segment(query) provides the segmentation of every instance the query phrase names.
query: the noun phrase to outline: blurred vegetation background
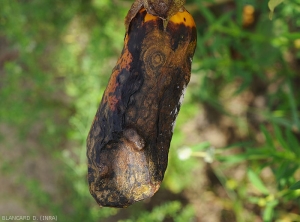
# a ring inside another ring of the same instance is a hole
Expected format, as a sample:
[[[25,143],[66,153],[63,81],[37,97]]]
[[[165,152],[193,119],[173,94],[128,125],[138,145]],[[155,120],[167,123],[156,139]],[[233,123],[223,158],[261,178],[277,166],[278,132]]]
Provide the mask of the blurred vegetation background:
[[[198,31],[198,44],[193,62],[192,77],[176,125],[170,151],[168,168],[161,188],[153,198],[135,204],[126,209],[99,208],[89,193],[86,178],[87,171],[86,156],[86,137],[112,70],[122,49],[125,31],[123,21],[133,1],[108,0],[1,0],[0,7],[0,202],[0,215],[56,215],[59,221],[183,221],[257,221],[300,221],[300,166],[300,0],[287,0],[276,7],[272,20],[269,20],[268,0],[187,0],[186,7],[195,18]]]

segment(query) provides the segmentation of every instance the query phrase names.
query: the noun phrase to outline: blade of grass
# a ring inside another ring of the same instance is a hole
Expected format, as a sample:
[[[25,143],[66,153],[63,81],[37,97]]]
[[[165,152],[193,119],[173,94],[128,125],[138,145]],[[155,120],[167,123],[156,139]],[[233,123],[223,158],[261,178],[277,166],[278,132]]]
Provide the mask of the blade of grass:
[[[292,190],[296,190],[300,189],[300,179],[298,182],[293,184],[289,189]]]
[[[248,170],[248,177],[251,183],[261,192],[266,195],[270,192],[268,190],[262,181],[259,177],[253,170],[249,169]]]
[[[260,125],[260,128],[264,135],[266,140],[266,144],[267,143],[269,148],[273,150],[275,150],[275,148],[272,137],[271,137],[270,133],[269,133],[264,125]]]
[[[296,124],[293,126],[296,126],[298,131],[300,130],[300,122],[298,114],[297,106],[295,98],[292,92],[293,92],[293,91],[290,81],[288,81],[286,85],[285,91],[286,91],[288,99],[291,109],[293,119],[293,123]]]

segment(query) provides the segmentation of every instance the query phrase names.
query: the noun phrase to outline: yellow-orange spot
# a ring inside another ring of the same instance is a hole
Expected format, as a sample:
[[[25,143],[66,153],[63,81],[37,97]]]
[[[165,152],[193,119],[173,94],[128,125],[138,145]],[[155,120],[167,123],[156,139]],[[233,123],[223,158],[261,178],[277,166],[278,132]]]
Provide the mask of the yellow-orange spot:
[[[190,14],[190,13],[185,10],[186,11],[176,13],[176,14],[171,17],[169,21],[175,23],[175,24],[179,24],[183,23],[185,25],[190,27],[194,27],[196,26],[193,18]]]
[[[151,14],[147,13],[145,17],[144,18],[144,22],[153,21],[157,20],[159,17],[155,16]]]
[[[124,45],[126,46],[128,42],[129,38],[127,33],[124,40]]]
[[[155,16],[146,12],[146,14],[144,18],[144,22],[145,22],[156,20],[160,18],[157,16]],[[139,12],[140,13],[142,13],[147,10],[144,8],[142,8]]]

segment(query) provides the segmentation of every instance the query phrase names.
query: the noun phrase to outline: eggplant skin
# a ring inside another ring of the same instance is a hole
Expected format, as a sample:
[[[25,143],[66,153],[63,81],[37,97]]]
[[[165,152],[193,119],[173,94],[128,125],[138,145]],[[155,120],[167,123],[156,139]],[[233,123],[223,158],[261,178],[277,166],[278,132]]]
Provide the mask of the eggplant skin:
[[[190,80],[191,65],[196,45],[196,28],[193,18],[186,10],[177,13],[171,17],[165,29],[162,18],[147,13],[143,7],[131,21],[124,40],[124,47],[111,76],[87,138],[88,178],[90,193],[100,206],[124,208],[135,202],[152,196],[159,188],[164,176],[168,161],[168,153],[176,118],[179,111],[184,91]]]

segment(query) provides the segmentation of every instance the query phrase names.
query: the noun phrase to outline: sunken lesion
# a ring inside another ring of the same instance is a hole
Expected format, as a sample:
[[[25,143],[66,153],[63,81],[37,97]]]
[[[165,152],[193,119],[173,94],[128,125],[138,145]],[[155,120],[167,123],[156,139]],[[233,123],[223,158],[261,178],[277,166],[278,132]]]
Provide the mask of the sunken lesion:
[[[137,131],[136,129],[132,128],[124,129],[123,134],[119,140],[112,143],[108,146],[102,148],[99,154],[99,160],[95,162],[91,161],[89,165],[88,176],[90,191],[92,195],[100,206],[121,207],[126,207],[135,202],[151,196],[158,190],[160,183],[151,180],[149,162],[147,158],[146,147],[147,146],[146,142]],[[93,158],[89,156],[89,161]]]
[[[137,131],[131,128],[130,129],[126,129],[124,132],[124,136],[127,140],[128,142],[132,144],[134,150],[139,151],[141,151],[144,147],[145,149],[145,141],[137,132]]]

